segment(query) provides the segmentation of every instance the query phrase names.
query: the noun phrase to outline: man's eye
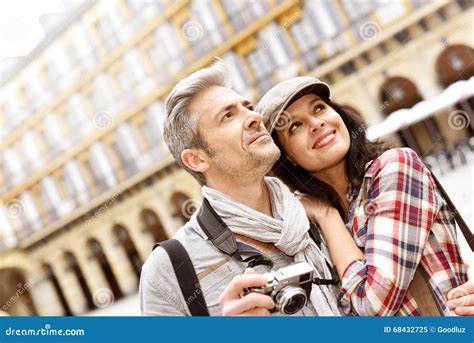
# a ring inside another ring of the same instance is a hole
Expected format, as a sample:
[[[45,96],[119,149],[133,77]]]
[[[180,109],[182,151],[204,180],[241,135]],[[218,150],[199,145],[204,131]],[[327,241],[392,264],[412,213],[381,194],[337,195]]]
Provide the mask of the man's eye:
[[[224,121],[226,119],[228,119],[232,117],[232,113],[228,112],[224,114],[223,117]]]
[[[250,104],[251,105],[247,105],[247,109],[251,110],[249,111],[254,111],[254,106]]]

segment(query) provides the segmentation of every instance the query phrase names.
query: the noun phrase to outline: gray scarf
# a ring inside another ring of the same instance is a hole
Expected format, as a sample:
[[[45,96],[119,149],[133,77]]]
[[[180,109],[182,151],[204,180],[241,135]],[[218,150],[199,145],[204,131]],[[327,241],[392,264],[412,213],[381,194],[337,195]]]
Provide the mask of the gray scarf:
[[[274,244],[280,250],[287,255],[294,256],[295,263],[305,261],[313,266],[316,276],[322,278],[331,278],[331,272],[327,266],[326,261],[332,264],[329,259],[329,255],[324,241],[321,250],[308,234],[309,223],[303,206],[279,179],[272,177],[265,177],[265,181],[269,189],[273,215],[275,217],[270,217],[258,211],[252,209],[234,200],[217,190],[203,186],[202,193],[217,213],[233,232],[262,242]],[[337,316],[342,315],[337,305],[338,286],[313,285],[310,299],[319,316]]]

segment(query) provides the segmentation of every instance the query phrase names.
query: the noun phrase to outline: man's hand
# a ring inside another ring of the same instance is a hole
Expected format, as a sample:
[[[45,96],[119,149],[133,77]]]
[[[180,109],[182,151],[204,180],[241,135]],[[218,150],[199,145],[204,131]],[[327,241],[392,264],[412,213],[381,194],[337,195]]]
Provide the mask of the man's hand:
[[[453,311],[456,315],[463,316],[474,316],[474,280],[470,280],[462,285],[455,288],[448,292],[447,296],[448,302],[448,308]]]
[[[243,296],[245,288],[252,287],[259,287],[264,285],[267,283],[267,279],[263,276],[255,273],[255,271],[251,268],[247,268],[244,274],[234,277],[230,284],[220,296],[219,299],[222,315],[227,316],[270,316],[271,314],[269,310],[275,306],[270,296],[257,293],[249,293]]]

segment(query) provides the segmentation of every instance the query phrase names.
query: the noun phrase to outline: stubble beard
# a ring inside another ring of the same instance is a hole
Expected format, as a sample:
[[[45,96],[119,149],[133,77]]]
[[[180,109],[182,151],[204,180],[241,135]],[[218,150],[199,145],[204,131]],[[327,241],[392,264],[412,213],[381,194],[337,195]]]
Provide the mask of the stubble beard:
[[[272,142],[258,150],[256,149],[248,150],[243,153],[238,155],[234,154],[226,154],[222,152],[214,151],[214,157],[215,165],[222,173],[227,175],[243,184],[255,182],[261,179],[269,172],[280,156],[280,149]]]

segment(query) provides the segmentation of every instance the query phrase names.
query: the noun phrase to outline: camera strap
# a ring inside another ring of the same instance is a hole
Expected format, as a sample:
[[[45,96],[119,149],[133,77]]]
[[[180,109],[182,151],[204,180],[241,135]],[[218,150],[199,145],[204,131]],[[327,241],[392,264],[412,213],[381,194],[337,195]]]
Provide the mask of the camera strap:
[[[215,247],[223,253],[236,259],[242,262],[246,262],[249,267],[254,267],[258,265],[265,265],[271,267],[273,266],[273,262],[265,257],[260,251],[246,244],[237,241],[234,234],[212,207],[207,199],[204,198],[196,218],[201,228]],[[241,254],[254,254],[244,259]]]
[[[201,228],[216,248],[226,254],[243,262],[247,262],[249,267],[253,267],[257,265],[262,264],[272,267],[273,263],[269,260],[259,251],[241,242],[237,242],[233,233],[211,206],[208,200],[204,198],[196,218]],[[331,273],[331,279],[314,278],[313,283],[317,285],[337,285],[339,281],[335,268],[326,260],[326,263]],[[322,243],[319,226],[317,223],[310,221],[309,235],[320,248]],[[244,252],[252,252],[256,254],[244,260],[240,254]]]

